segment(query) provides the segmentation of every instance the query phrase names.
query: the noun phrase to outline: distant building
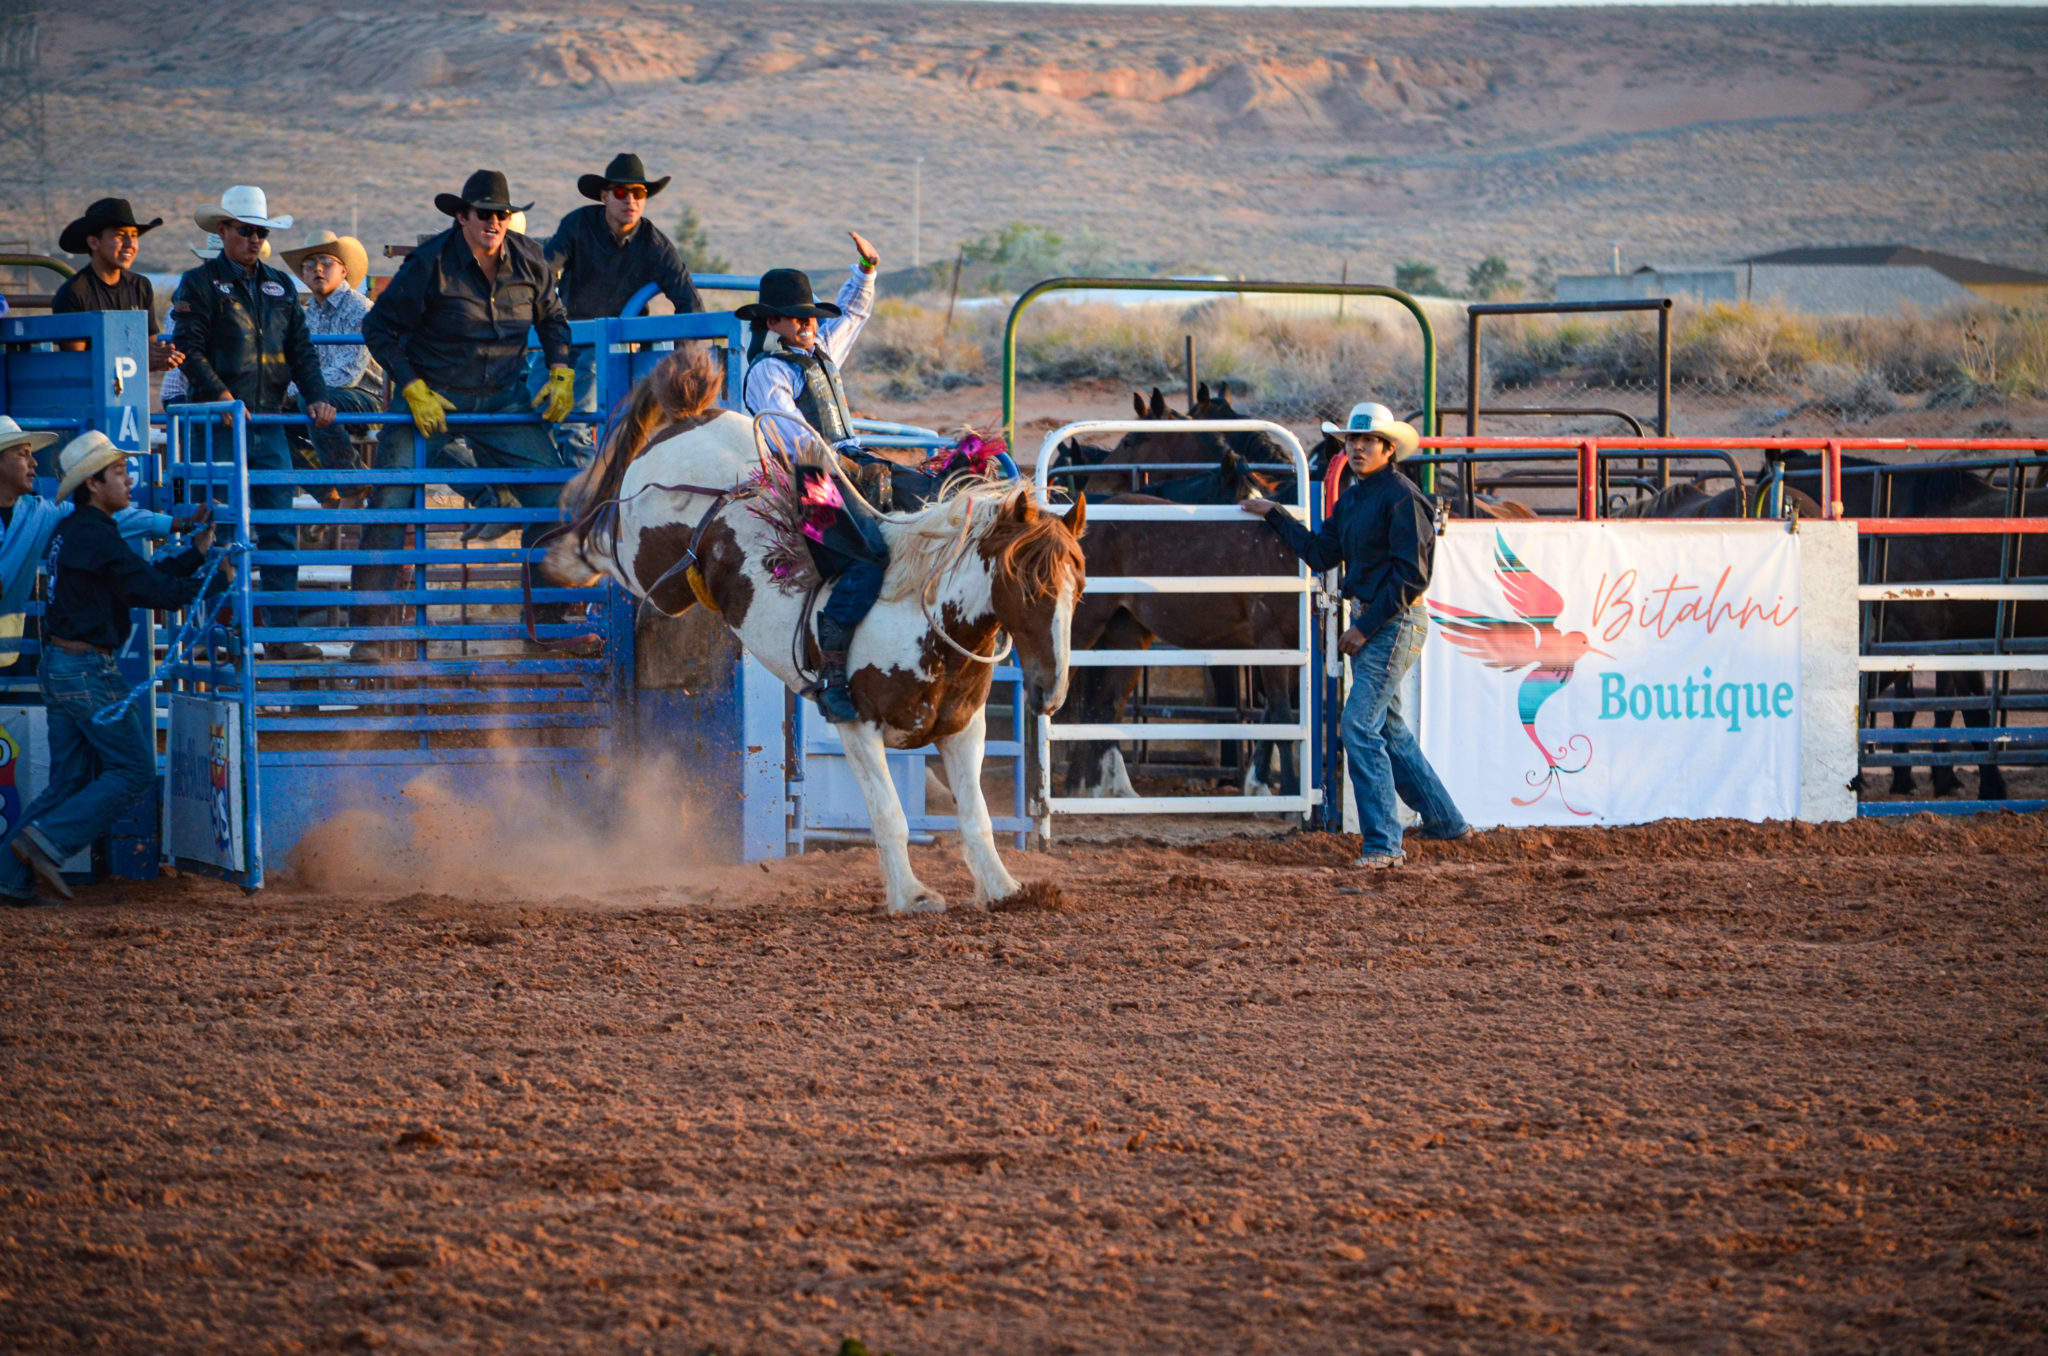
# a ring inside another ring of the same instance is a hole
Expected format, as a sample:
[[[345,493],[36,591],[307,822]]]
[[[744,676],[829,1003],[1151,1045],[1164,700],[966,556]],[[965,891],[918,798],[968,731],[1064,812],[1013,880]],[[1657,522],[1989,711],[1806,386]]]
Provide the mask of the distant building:
[[[1629,274],[1565,275],[1557,279],[1559,301],[1634,299],[1669,295],[1707,302],[1774,302],[1792,310],[1825,315],[1885,315],[1907,304],[1922,310],[1940,310],[1982,299],[2008,305],[2048,297],[2048,275],[1900,245],[1792,249],[1750,257],[1725,265],[1703,265],[1664,269],[1645,266]]]

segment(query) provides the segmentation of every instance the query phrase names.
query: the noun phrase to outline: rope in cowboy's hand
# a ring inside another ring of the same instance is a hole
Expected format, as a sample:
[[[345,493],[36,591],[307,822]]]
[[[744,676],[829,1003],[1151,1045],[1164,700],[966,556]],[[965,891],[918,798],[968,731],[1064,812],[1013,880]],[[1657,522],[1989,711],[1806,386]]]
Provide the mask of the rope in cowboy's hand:
[[[212,554],[199,574],[200,589],[166,651],[163,659],[120,700],[95,713],[92,719],[95,724],[110,725],[122,719],[133,704],[151,691],[160,673],[183,661],[208,628],[216,603],[209,595],[209,588],[222,563],[234,555],[245,554],[251,550],[250,544],[233,541],[221,547]]]

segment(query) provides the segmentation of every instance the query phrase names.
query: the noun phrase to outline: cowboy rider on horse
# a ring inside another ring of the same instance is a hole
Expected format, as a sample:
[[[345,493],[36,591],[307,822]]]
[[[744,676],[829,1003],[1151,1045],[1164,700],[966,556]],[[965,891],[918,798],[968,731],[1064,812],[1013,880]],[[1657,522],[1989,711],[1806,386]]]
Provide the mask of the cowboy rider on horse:
[[[807,274],[797,269],[774,269],[762,275],[757,301],[735,311],[752,326],[744,398],[749,415],[773,411],[804,420],[837,454],[860,455],[839,371],[872,309],[878,252],[860,233],[849,232],[859,256],[835,303],[817,303]],[[816,617],[820,655],[818,704],[828,720],[840,724],[858,719],[848,687],[848,652],[856,628],[877,600],[890,557],[879,524],[857,499],[848,502],[824,467],[798,466],[806,502],[813,505],[818,531],[810,536],[810,551],[823,579],[838,581]]]

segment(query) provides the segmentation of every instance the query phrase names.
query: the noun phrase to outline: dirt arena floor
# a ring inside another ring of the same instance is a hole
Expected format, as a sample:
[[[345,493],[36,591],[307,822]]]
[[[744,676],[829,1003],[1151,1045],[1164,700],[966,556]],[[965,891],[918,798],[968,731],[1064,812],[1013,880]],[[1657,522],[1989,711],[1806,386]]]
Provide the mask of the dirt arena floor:
[[[1061,886],[1057,907],[899,922],[878,916],[874,862],[860,850],[586,897],[540,888],[476,894],[274,888],[256,899],[194,878],[92,888],[69,908],[0,914],[0,1347],[38,1351],[542,1350],[829,1353],[849,1334],[875,1352],[2007,1351],[2048,1348],[2048,1129],[2041,1102],[2048,1017],[2048,819],[2002,817],[1800,828],[1717,824],[1483,835],[1374,880],[1343,869],[1352,846],[1327,836],[1074,846],[1015,864]],[[955,897],[966,884],[949,851],[918,850],[919,870]]]

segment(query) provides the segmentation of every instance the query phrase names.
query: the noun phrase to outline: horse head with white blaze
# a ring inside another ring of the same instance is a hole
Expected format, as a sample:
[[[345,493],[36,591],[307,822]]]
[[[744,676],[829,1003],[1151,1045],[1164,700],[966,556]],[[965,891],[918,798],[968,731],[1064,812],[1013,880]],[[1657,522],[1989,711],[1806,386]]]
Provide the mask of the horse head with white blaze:
[[[962,853],[975,882],[974,904],[984,907],[1021,889],[1000,860],[981,783],[987,704],[995,665],[1014,652],[1033,713],[1053,713],[1066,698],[1072,615],[1086,581],[1079,537],[1085,525],[1084,501],[1063,518],[1038,503],[1031,483],[961,475],[926,507],[877,516],[891,555],[880,597],[854,634],[848,657],[849,686],[858,719],[836,727],[869,811],[891,913],[943,912],[944,900],[916,877],[908,857],[908,824],[887,768],[886,750],[937,745],[956,804]],[[834,583],[819,580],[791,512],[798,463],[829,468],[843,496],[859,493],[808,425],[772,412],[753,420],[721,411],[678,430],[606,447],[631,461],[622,469],[599,462],[576,509],[576,528],[544,566],[559,583],[591,571],[610,575],[647,604],[673,616],[698,603],[714,609],[753,657],[796,692],[811,688],[820,659],[814,617]],[[734,465],[733,438],[744,427],[753,453],[745,468]]]

